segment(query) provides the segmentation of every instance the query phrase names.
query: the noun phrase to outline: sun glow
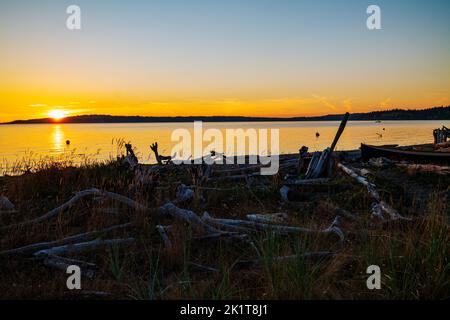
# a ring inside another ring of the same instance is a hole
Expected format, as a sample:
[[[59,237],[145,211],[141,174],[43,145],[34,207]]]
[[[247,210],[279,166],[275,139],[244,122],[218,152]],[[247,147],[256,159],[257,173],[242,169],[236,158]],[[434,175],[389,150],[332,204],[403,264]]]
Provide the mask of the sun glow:
[[[66,117],[67,117],[68,114],[67,111],[55,109],[56,110],[51,110],[48,112],[48,116],[54,120],[60,120]]]

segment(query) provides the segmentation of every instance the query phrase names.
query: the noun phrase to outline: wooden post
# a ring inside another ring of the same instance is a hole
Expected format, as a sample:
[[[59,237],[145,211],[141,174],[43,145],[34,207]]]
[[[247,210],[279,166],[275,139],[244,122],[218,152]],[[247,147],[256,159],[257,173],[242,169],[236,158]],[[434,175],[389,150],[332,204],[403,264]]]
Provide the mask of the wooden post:
[[[343,119],[337,132],[333,142],[330,148],[331,153],[333,152],[345,128],[349,118],[350,114],[350,113],[347,112],[344,116],[344,119]]]

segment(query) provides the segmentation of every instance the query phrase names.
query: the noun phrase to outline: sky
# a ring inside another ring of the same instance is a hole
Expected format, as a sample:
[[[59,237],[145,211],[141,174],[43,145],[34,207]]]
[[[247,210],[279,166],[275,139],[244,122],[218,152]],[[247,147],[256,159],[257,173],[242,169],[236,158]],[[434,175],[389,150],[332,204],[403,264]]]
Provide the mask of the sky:
[[[23,119],[85,114],[137,115],[154,116],[232,115],[288,117],[371,111],[395,108],[424,108],[450,104],[450,1],[444,0],[339,0],[145,0],[116,1],[112,0],[0,0],[0,122]],[[66,26],[66,8],[73,3],[81,8],[81,30],[68,30]],[[367,6],[377,4],[381,10],[382,30],[367,30]]]

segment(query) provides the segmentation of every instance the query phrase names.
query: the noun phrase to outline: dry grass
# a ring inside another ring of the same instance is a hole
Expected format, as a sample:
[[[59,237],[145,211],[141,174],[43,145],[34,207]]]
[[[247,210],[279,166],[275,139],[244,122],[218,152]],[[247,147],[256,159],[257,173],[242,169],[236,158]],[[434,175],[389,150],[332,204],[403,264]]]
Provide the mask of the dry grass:
[[[123,194],[153,209],[174,198],[178,183],[195,186],[195,201],[184,206],[199,213],[205,210],[217,217],[241,218],[250,213],[287,212],[290,218],[289,224],[319,229],[327,227],[335,216],[339,206],[360,217],[357,221],[344,223],[344,229],[348,235],[345,243],[339,243],[334,239],[321,237],[277,236],[272,231],[252,236],[253,246],[237,241],[218,240],[198,241],[185,225],[156,217],[152,212],[137,212],[111,201],[84,200],[49,222],[0,232],[0,251],[42,241],[48,241],[131,221],[134,228],[109,234],[107,238],[136,237],[136,244],[126,247],[115,247],[72,256],[82,260],[96,263],[100,267],[97,277],[91,280],[83,279],[83,289],[112,293],[111,298],[132,299],[445,299],[450,297],[450,236],[448,224],[449,209],[447,205],[448,177],[441,178],[426,195],[425,211],[415,213],[419,218],[413,222],[373,227],[369,217],[370,200],[361,187],[340,176],[333,183],[319,190],[301,190],[303,199],[296,205],[282,204],[278,192],[280,178],[276,177],[264,185],[249,185],[223,182],[202,189],[205,185],[192,170],[180,168],[174,171],[155,174],[145,183],[136,181],[133,173],[115,161],[99,164],[87,162],[76,168],[70,161],[47,162],[31,165],[23,175],[0,178],[0,193],[6,196],[17,206],[18,214],[0,215],[0,227],[37,217],[65,202],[77,191],[94,187]],[[0,299],[80,299],[79,293],[66,290],[66,273],[49,269],[30,259],[0,256]],[[388,182],[382,193],[400,211],[410,213],[416,211],[415,200],[409,201],[404,194],[389,189]],[[382,272],[382,290],[371,291],[366,288],[366,270],[369,265],[380,265]],[[170,235],[173,246],[169,250],[165,248],[155,228],[157,224],[174,225]],[[313,260],[302,258],[301,253],[328,250],[340,253],[330,259]],[[256,267],[240,268],[237,261],[259,258],[260,263]],[[284,262],[275,261],[277,256],[297,255],[296,259]],[[409,180],[419,183],[435,178],[410,176]],[[215,268],[218,272],[207,272],[196,267],[192,263]]]

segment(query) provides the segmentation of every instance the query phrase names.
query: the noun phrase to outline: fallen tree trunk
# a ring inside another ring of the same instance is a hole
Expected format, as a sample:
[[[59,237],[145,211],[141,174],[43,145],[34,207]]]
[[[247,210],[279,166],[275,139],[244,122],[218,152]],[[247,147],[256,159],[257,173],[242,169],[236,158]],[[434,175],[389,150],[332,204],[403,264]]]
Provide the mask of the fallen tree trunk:
[[[262,223],[250,221],[243,220],[225,219],[220,219],[212,218],[206,211],[202,218],[206,222],[220,226],[225,226],[231,228],[237,228],[237,230],[248,229],[255,231],[263,231],[267,230],[275,232],[281,234],[309,234],[313,235],[328,234],[334,234],[338,236],[340,240],[344,240],[344,236],[338,225],[340,220],[336,219],[330,227],[324,230],[315,230],[299,227],[295,227],[278,225]]]
[[[86,277],[91,278],[95,277],[95,275],[97,268],[95,264],[79,260],[66,258],[54,255],[49,255],[43,259],[43,264],[48,267],[66,272],[67,268],[72,265],[75,265],[81,268],[81,275]]]
[[[194,228],[199,231],[203,233],[220,233],[220,231],[205,223],[197,214],[192,211],[180,208],[176,206],[171,202],[169,202],[157,209],[157,213],[161,215],[168,215],[185,222],[189,224]]]
[[[97,189],[90,189],[78,192],[68,201],[62,205],[41,216],[37,218],[16,224],[11,225],[3,227],[0,230],[8,229],[10,228],[28,225],[42,222],[50,219],[60,214],[65,210],[69,208],[82,199],[88,196],[100,196],[110,198],[117,201],[122,203],[134,209],[143,211],[148,210],[148,208],[129,198],[115,193],[110,192]]]
[[[108,247],[118,245],[125,245],[130,244],[135,242],[135,238],[129,238],[125,239],[115,239],[107,240],[97,239],[92,241],[72,244],[62,246],[54,247],[47,249],[41,250],[33,254],[37,257],[52,255],[61,255],[79,252],[96,249],[100,247]]]
[[[72,243],[88,241],[102,234],[130,227],[133,224],[129,223],[119,225],[106,228],[98,231],[94,231],[76,235],[72,236],[59,240],[38,243],[32,244],[18,248],[13,249],[0,252],[0,256],[3,255],[27,255],[42,250],[58,246],[60,246]]]
[[[273,214],[250,214],[246,216],[247,220],[262,223],[274,223],[281,222],[287,219],[288,217],[286,213],[277,213]]]

